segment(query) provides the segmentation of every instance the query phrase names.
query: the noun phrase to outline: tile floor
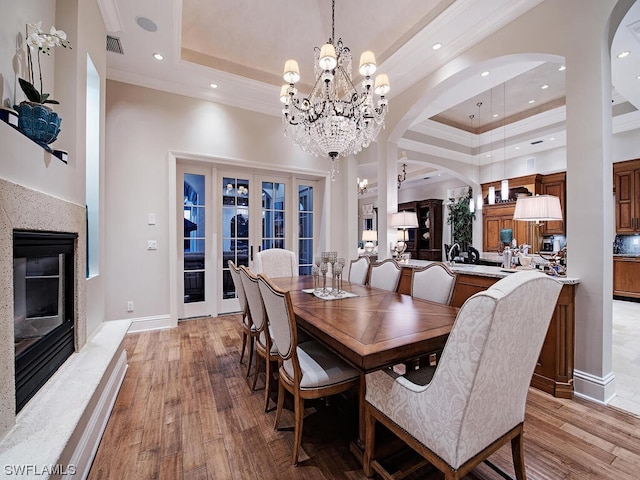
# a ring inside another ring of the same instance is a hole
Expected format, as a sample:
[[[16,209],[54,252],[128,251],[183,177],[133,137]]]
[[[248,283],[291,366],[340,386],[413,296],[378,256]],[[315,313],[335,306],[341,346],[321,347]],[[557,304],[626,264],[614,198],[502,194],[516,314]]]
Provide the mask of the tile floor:
[[[640,417],[640,302],[613,300],[613,355],[612,364],[616,380],[616,395],[609,405],[628,411]]]

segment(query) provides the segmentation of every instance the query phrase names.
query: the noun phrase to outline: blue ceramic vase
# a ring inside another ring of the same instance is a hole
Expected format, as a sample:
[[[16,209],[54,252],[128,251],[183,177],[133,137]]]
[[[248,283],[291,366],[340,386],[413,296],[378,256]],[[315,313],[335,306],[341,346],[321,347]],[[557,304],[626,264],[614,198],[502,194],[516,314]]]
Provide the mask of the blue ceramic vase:
[[[41,104],[23,101],[20,105],[13,107],[19,113],[18,127],[25,135],[40,145],[44,147],[56,140],[60,131],[61,119],[57,113],[49,108]]]

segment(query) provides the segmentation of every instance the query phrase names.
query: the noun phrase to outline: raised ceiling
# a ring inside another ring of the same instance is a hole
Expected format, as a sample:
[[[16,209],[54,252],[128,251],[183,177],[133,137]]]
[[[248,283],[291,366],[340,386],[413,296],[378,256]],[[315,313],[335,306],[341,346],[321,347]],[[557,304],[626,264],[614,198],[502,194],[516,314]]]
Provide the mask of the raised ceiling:
[[[218,102],[279,116],[281,107],[278,97],[282,68],[287,57],[298,59],[303,85],[312,83],[313,49],[327,41],[331,34],[331,0],[98,0],[109,33],[120,40],[124,54],[108,53],[107,76],[111,79]],[[387,0],[337,0],[335,10],[335,32],[353,52],[355,68],[362,50],[369,49],[375,52],[380,71],[389,74],[392,89],[389,95],[391,109],[395,96],[456,57],[463,51],[537,5],[543,0],[403,0],[393,3]],[[472,89],[468,84],[455,86],[446,102],[421,116],[399,142],[400,149],[408,152],[407,171],[411,182],[447,178],[448,172],[412,158],[432,151],[435,145],[454,159],[464,155],[472,162],[473,145],[479,145],[467,132],[478,134],[511,124],[518,125],[505,143],[525,142],[530,153],[549,148],[549,143],[531,145],[531,140],[550,132],[562,143],[564,127],[564,73],[557,63],[523,62],[507,66],[500,78],[475,79]],[[612,71],[618,94],[611,93],[617,103],[631,102],[626,110],[634,110],[640,103],[640,87],[634,76],[640,74],[640,55],[635,54],[618,63],[614,58]],[[635,2],[614,40],[614,52],[627,47],[640,53],[640,2]],[[376,166],[361,164],[357,173],[375,185],[377,179]],[[146,31],[135,21],[141,17],[149,19],[158,26],[155,32]],[[460,130],[459,141],[444,140],[442,128]],[[154,52],[162,53],[165,58],[161,63],[151,57]],[[442,49],[432,50],[434,43],[442,43]],[[536,119],[528,128],[526,119]],[[210,83],[217,83],[218,89],[209,88]],[[478,113],[477,102],[484,104]]]

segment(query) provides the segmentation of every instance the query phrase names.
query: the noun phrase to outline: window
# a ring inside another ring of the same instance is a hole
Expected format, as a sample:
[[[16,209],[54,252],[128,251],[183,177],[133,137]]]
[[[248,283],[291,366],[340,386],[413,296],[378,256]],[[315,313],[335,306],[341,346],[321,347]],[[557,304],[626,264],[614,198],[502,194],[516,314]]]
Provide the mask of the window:
[[[299,275],[307,275],[311,274],[311,269],[313,262],[313,187],[306,185],[299,185],[298,189],[299,221],[299,230],[298,234],[299,244]]]

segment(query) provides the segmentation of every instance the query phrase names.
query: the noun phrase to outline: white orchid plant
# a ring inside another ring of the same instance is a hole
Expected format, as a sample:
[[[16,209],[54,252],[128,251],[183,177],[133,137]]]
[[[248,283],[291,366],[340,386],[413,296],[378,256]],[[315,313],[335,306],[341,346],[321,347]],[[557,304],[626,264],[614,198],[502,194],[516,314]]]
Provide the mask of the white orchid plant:
[[[60,104],[57,100],[49,99],[49,93],[43,93],[43,86],[40,55],[43,54],[50,55],[50,51],[57,46],[71,49],[70,43],[65,32],[52,26],[48,34],[41,30],[41,22],[31,24],[27,24],[27,38],[26,42],[29,48],[27,52],[29,65],[30,82],[22,78],[19,78],[19,83],[28,100],[35,103],[46,104]],[[32,52],[37,52],[37,62],[39,78],[40,90],[36,89],[32,82],[34,81],[33,58]]]

